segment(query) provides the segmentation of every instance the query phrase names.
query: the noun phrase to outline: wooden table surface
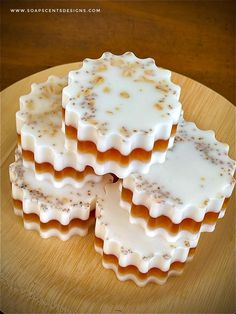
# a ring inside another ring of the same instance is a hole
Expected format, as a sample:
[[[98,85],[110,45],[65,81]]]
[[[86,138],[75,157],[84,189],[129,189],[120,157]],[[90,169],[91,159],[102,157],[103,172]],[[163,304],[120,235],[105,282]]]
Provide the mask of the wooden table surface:
[[[2,89],[29,75],[52,66],[82,60],[86,57],[97,58],[105,51],[109,50],[118,54],[128,51],[133,51],[140,57],[153,57],[161,67],[165,67],[194,79],[213,89],[234,103],[235,99],[234,91],[235,87],[235,61],[234,54],[235,32],[235,1],[125,1],[96,1],[14,1],[1,1],[3,11],[2,28]],[[10,13],[11,8],[100,8],[100,13]]]

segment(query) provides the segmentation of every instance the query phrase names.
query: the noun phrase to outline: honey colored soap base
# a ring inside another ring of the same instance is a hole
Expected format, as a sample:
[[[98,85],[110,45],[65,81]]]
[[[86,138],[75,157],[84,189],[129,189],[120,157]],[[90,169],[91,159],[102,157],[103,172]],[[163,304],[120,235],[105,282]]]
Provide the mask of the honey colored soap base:
[[[99,152],[104,152],[110,149],[116,149],[124,156],[128,156],[134,149],[139,148],[149,151],[153,149],[155,140],[167,140],[170,138],[172,126],[178,124],[179,119],[181,112],[181,104],[179,103],[180,87],[171,82],[171,72],[157,67],[153,59],[149,58],[145,59],[140,59],[130,52],[118,56],[108,52],[103,54],[101,58],[95,60],[89,59],[85,59],[81,68],[76,71],[69,72],[68,86],[63,89],[62,105],[65,110],[65,125],[75,128],[78,141],[90,141],[95,144]]]
[[[184,267],[187,262],[191,261],[195,252],[195,249],[191,249],[188,256],[187,261],[182,263],[180,262],[176,262],[170,265],[170,271],[164,272],[157,268],[152,268],[146,273],[141,273],[135,266],[131,265],[126,267],[122,267],[119,265],[117,257],[113,255],[104,254],[103,249],[103,241],[95,237],[95,248],[96,252],[102,255],[102,264],[104,268],[113,270],[120,281],[125,281],[130,280],[140,287],[143,287],[152,282],[161,285],[165,284],[169,277],[178,275],[182,274]]]
[[[226,200],[223,205],[221,211],[217,213],[211,212],[206,213],[202,221],[198,222],[190,218],[186,218],[178,224],[174,224],[169,217],[167,217],[164,215],[154,218],[150,217],[148,209],[142,205],[136,205],[132,203],[132,192],[129,190],[122,187],[120,204],[122,208],[126,209],[130,213],[129,219],[132,224],[138,224],[143,227],[145,231],[148,236],[152,237],[158,234],[164,234],[166,238],[170,241],[176,241],[181,238],[186,240],[190,242],[195,240],[196,237],[198,237],[198,233],[207,232],[214,232],[216,224],[218,219],[223,218],[228,201],[228,199],[224,199]]]
[[[95,173],[98,175],[103,175],[109,173],[113,173],[119,178],[124,178],[134,171],[138,171],[141,173],[147,173],[149,170],[151,165],[156,163],[160,163],[164,162],[167,150],[173,146],[174,138],[174,132],[168,141],[157,141],[157,145],[155,145],[155,149],[152,151],[145,151],[141,149],[136,149],[129,154],[131,155],[125,156],[122,155],[113,149],[103,152],[97,151],[96,146],[91,142],[79,142],[74,138],[66,141],[66,145],[67,149],[74,153],[77,157],[81,163],[88,165],[93,168]]]
[[[23,209],[22,202],[18,200],[13,200],[14,207],[14,211],[16,215],[22,217],[24,228],[27,230],[32,230],[38,232],[40,237],[45,238],[56,237],[63,241],[69,240],[73,236],[78,236],[83,237],[87,235],[89,230],[95,223],[94,210],[90,212],[90,216],[87,220],[73,219],[68,225],[64,225],[60,224],[57,220],[51,220],[46,223],[42,222],[37,214],[28,214],[24,213]]]
[[[20,110],[16,114],[16,121],[19,149],[22,150],[24,166],[34,170],[37,180],[49,180],[57,187],[62,187],[67,184],[72,184],[79,189],[82,185],[88,181],[92,181],[97,182],[103,179],[99,176],[95,175],[94,171],[86,171],[86,162],[81,163],[76,153],[71,152],[65,148],[65,136],[61,129],[62,120],[61,111],[61,95],[63,87],[67,85],[67,78],[62,78],[50,76],[46,82],[38,84],[32,84],[31,88],[31,92],[27,95],[20,97]]]
[[[48,150],[49,146],[44,144],[46,139],[42,136],[40,141],[31,132],[27,134],[22,134],[23,141],[19,140],[22,144],[19,147],[22,151],[24,166],[35,170],[36,176],[39,180],[50,179],[53,184],[57,187],[61,187],[66,184],[73,184],[79,188],[84,182],[75,178],[78,177],[82,177],[86,180],[92,180],[98,182],[101,178],[101,176],[111,172],[120,178],[124,178],[134,171],[139,171],[146,174],[149,170],[151,165],[157,162],[164,162],[166,154],[166,149],[172,146],[174,137],[172,136],[165,146],[165,150],[161,149],[149,154],[149,159],[146,161],[139,157],[132,160],[123,162],[123,157],[113,160],[112,155],[105,159],[99,157],[100,153],[96,154],[77,150],[72,148],[66,148],[66,153],[58,155],[53,151]],[[93,171],[90,171],[89,176],[86,175],[86,167],[92,168]],[[64,175],[66,174],[68,167],[73,174],[68,175]],[[40,123],[38,123],[38,130],[42,129]],[[139,152],[137,152],[136,156],[140,156]],[[60,176],[60,180],[56,178]],[[42,169],[47,168],[47,171]]]
[[[148,210],[150,218],[156,218],[164,215],[170,219],[174,224],[179,224],[185,219],[189,218],[199,222],[203,220],[205,215],[210,212],[216,213],[220,212],[224,203],[231,195],[234,187],[235,181],[233,177],[236,165],[235,161],[229,158],[228,153],[229,149],[228,145],[218,142],[213,131],[205,131],[198,129],[194,123],[182,120],[178,126],[174,144],[172,149],[168,151],[165,163],[152,165],[148,174],[141,174],[136,172],[125,178],[122,184],[125,189],[129,189],[132,193],[132,204],[144,206]],[[131,205],[126,208],[130,211]]]
[[[149,162],[145,162],[137,160],[132,160],[127,166],[123,166],[122,163],[110,159],[103,161],[105,162],[99,160],[96,155],[89,153],[74,152],[70,151],[70,155],[65,164],[62,156],[62,158],[49,154],[45,145],[41,144],[37,145],[33,145],[32,151],[27,149],[27,148],[31,149],[32,145],[28,145],[29,141],[24,146],[26,149],[18,148],[22,151],[23,159],[23,163],[25,167],[34,170],[38,180],[49,180],[53,183],[55,187],[61,187],[67,184],[72,184],[79,189],[87,180],[92,180],[97,183],[101,180],[102,176],[107,174],[112,173],[119,178],[124,178],[134,171],[139,171],[142,173],[148,173],[151,165],[157,162],[164,162],[166,151],[158,151],[152,154]],[[86,175],[86,167],[92,168],[92,172],[89,173],[89,176]],[[78,165],[83,165],[83,171],[75,170]],[[173,146],[173,136],[169,141],[168,147]],[[69,171],[73,173],[69,176],[65,174],[69,167]],[[84,178],[84,180],[75,178],[78,176]],[[58,176],[61,179],[57,179]]]
[[[148,272],[151,268],[158,268],[165,272],[169,270],[172,263],[177,262],[185,262],[187,258],[192,244],[192,247],[196,247],[198,242],[199,236],[191,245],[188,241],[180,240],[173,242],[168,241],[164,235],[158,235],[152,238],[147,236],[144,231],[143,228],[138,225],[130,224],[129,219],[129,215],[127,211],[120,207],[119,203],[120,197],[120,180],[117,183],[105,185],[106,195],[102,198],[98,198],[96,206],[96,215],[95,236],[104,242],[103,249],[104,253],[115,255],[118,259],[120,266],[125,267],[132,265],[136,266],[140,272],[144,273]]]
[[[113,148],[109,149],[105,151],[99,151],[94,143],[90,141],[82,141],[77,139],[77,131],[74,127],[70,127],[65,125],[63,119],[62,127],[66,135],[66,140],[65,144],[67,149],[74,152],[78,152],[78,154],[84,154],[93,155],[96,159],[97,164],[103,164],[107,161],[112,161],[116,163],[121,167],[128,167],[134,161],[138,162],[142,165],[143,164],[148,164],[156,162],[163,162],[165,158],[166,151],[173,146],[174,138],[176,131],[177,126],[173,125],[169,139],[165,140],[156,140],[152,149],[148,151],[141,148],[136,148],[127,155],[122,155],[117,149]]]
[[[108,175],[103,178],[98,184],[91,181],[87,182],[80,190],[71,185],[66,185],[62,190],[55,187],[49,182],[45,181],[43,182],[36,179],[33,171],[23,167],[21,156],[18,153],[16,156],[17,160],[12,164],[11,164],[9,169],[10,173],[10,178],[12,185],[12,193],[13,199],[21,201],[23,204],[24,213],[29,214],[37,214],[39,217],[41,222],[46,223],[51,220],[57,220],[63,225],[69,224],[71,220],[75,219],[88,220],[90,213],[90,211],[94,209],[96,200],[98,195],[104,195],[104,187],[108,182],[112,182],[112,176]]]
[[[72,185],[76,188],[81,188],[86,182],[91,181],[96,182],[100,182],[103,176],[96,175],[92,167],[86,166],[83,171],[78,171],[71,167],[66,167],[59,171],[55,170],[51,163],[45,162],[39,163],[35,161],[34,154],[30,151],[20,149],[21,153],[22,151],[23,166],[30,169],[34,171],[37,180],[44,181],[44,180],[49,181],[57,188],[62,188],[66,185]],[[75,159],[77,158],[75,155]]]
[[[177,276],[182,274],[184,265],[178,269],[173,268],[166,272],[166,275],[162,276],[152,274],[154,275],[145,276],[145,279],[141,279],[143,274],[139,272],[135,273],[135,274],[129,271],[129,267],[126,271],[126,267],[122,267],[118,265],[111,262],[107,262],[103,256],[102,263],[102,264],[104,268],[113,270],[116,275],[117,279],[121,281],[126,281],[130,280],[134,282],[137,286],[142,287],[146,286],[149,283],[153,283],[157,284],[162,285],[166,283],[169,277],[173,276]],[[180,264],[184,264],[186,263],[182,263]]]

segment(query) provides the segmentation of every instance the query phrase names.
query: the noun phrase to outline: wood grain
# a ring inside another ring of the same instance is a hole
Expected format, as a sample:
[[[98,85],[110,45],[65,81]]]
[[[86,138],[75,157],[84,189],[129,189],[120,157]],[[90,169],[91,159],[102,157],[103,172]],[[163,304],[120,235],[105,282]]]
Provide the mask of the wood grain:
[[[42,1],[2,0],[2,76],[1,83],[4,88],[28,75],[56,65],[81,60],[87,57],[97,58],[105,51],[110,50],[114,53],[122,53],[129,50],[134,52],[141,57],[154,57],[159,65],[190,77],[215,90],[234,103],[235,95],[235,1],[231,0],[203,1],[86,1]],[[101,8],[101,13],[85,13],[80,14],[72,13],[59,13],[55,14],[43,13],[11,13],[10,8]]]
[[[69,70],[78,68],[80,64],[76,63],[53,68],[28,77],[6,89],[2,93],[2,112],[3,116],[2,143],[2,259],[2,301],[1,308],[4,313],[138,313],[230,313],[234,312],[235,282],[234,256],[235,236],[235,215],[232,198],[224,219],[218,222],[215,232],[211,234],[203,234],[193,261],[187,265],[182,276],[171,278],[164,287],[152,284],[140,289],[131,282],[122,283],[117,280],[113,272],[102,268],[100,256],[95,253],[93,246],[94,236],[92,232],[85,238],[73,237],[67,243],[54,238],[42,240],[37,233],[23,230],[21,218],[15,216],[12,209],[10,187],[8,172],[9,163],[13,161],[13,148],[16,142],[15,127],[15,113],[18,107],[18,96],[29,92],[30,83],[44,81],[50,74],[63,75]],[[182,94],[181,99],[185,112],[185,118],[196,122],[198,126],[204,129],[213,129],[218,139],[229,144],[231,148],[230,155],[235,158],[234,146],[235,108],[223,97],[204,86],[179,74],[173,73],[173,80],[182,86]]]

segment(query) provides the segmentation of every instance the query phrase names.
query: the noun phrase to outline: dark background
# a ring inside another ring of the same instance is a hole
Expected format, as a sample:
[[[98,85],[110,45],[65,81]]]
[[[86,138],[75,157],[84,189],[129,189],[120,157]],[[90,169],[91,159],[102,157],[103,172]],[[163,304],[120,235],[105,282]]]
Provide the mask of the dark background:
[[[159,65],[188,76],[210,87],[234,103],[235,95],[235,1],[222,1],[102,1],[1,1],[2,9],[2,89],[24,77],[52,66],[81,60],[86,57],[99,58],[104,50],[119,54],[132,50],[138,57],[153,57]],[[101,8],[101,13],[11,13],[9,8]]]

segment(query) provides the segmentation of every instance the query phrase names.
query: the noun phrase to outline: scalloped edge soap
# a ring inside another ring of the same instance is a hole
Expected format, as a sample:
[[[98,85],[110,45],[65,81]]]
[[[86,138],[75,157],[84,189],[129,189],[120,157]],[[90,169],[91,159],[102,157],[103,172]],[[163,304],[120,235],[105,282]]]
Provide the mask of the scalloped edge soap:
[[[72,185],[67,185],[63,187],[63,189],[56,188],[51,182],[37,180],[33,171],[24,167],[22,161],[21,155],[17,152],[16,157],[16,161],[9,166],[10,180],[12,184],[12,196],[14,200],[18,200],[22,202],[23,211],[27,214],[37,214],[41,222],[46,223],[51,220],[56,220],[65,225],[69,224],[71,220],[77,218],[83,220],[88,220],[90,213],[90,211],[94,209],[97,197],[104,194],[104,187],[108,182],[112,182],[113,179],[111,175],[107,175],[103,177],[102,181],[96,183],[92,181],[88,181],[82,188],[78,189]]]
[[[123,55],[115,55],[109,52],[104,52],[100,59],[85,59],[80,69],[69,72],[68,86],[63,89],[62,104],[65,114],[65,127],[73,127],[76,131],[78,141],[90,141],[95,144],[99,152],[104,152],[110,149],[116,149],[124,156],[129,155],[134,149],[139,148],[148,151],[152,150],[156,141],[161,140],[168,140],[171,135],[171,131],[173,126],[178,124],[181,112],[181,105],[179,101],[180,91],[180,87],[171,82],[171,71],[157,67],[154,60],[150,58],[142,59],[138,58],[131,52],[124,53]]]
[[[201,130],[192,122],[187,122],[182,120],[178,126],[175,142],[171,150],[168,151],[165,163],[152,165],[148,174],[142,174],[135,172],[128,176],[123,180],[122,184],[125,189],[129,189],[132,193],[132,204],[144,206],[149,213],[150,217],[155,218],[164,215],[168,217],[173,223],[178,224],[186,218],[190,218],[198,222],[202,221],[205,215],[210,212],[219,213],[226,199],[231,196],[235,183],[234,174],[236,166],[236,162],[228,156],[229,148],[227,144],[224,144],[216,140],[214,132]],[[125,207],[130,211],[131,205]]]
[[[148,237],[142,227],[138,225],[129,223],[129,213],[119,205],[120,195],[120,188],[121,182],[117,181],[116,183],[105,185],[105,197],[99,197],[96,206],[96,215],[95,236],[104,241],[103,250],[105,254],[111,254],[117,257],[120,266],[125,267],[132,265],[136,266],[140,272],[145,273],[154,267],[164,271],[168,271],[171,264],[177,261],[181,262],[185,262],[189,254],[189,250],[197,246],[200,235],[191,243],[185,240],[180,240],[172,242],[168,241],[164,235],[158,235],[154,237]]]

